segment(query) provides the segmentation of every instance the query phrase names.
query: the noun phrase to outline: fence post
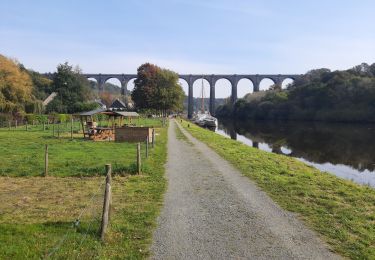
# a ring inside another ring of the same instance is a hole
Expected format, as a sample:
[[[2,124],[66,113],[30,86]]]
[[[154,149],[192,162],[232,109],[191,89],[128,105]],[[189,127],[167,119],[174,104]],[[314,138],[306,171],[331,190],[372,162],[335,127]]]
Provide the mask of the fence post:
[[[45,127],[45,122],[43,120],[43,130],[44,132],[46,128]]]
[[[149,138],[147,135],[146,140],[146,158],[148,158],[148,154],[149,142]]]
[[[106,180],[105,192],[104,196],[103,209],[101,225],[100,236],[102,241],[104,242],[106,232],[109,220],[109,214],[111,198],[111,174],[112,170],[111,168],[111,164],[106,164],[106,173],[107,171]]]
[[[73,138],[73,117],[71,120],[71,130],[70,128],[71,132],[71,141]]]
[[[140,174],[141,172],[141,148],[140,143],[137,143],[137,174]]]
[[[55,136],[55,123],[53,119],[52,126],[53,130],[52,133],[53,131],[53,136]]]
[[[60,122],[57,127],[57,133],[59,139],[60,137]]]
[[[48,176],[48,144],[46,144],[45,147],[45,166],[44,173],[44,177]]]
[[[11,121],[8,121],[9,130],[11,130]]]
[[[25,126],[27,132],[28,130],[28,122],[26,120]]]
[[[155,130],[153,127],[152,132],[152,148],[154,148],[155,140]]]
[[[17,129],[18,123],[17,119],[16,121],[15,119],[15,129]]]

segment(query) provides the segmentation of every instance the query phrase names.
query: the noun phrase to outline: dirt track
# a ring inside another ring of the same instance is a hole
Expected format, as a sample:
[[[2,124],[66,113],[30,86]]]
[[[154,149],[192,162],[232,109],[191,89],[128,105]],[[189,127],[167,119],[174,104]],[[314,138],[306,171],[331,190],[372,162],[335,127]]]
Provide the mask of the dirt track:
[[[189,141],[177,139],[175,128],[179,127],[175,121],[171,121],[168,134],[168,161],[166,167],[166,175],[169,183],[167,192],[165,196],[165,203],[158,221],[158,227],[154,235],[154,241],[151,249],[154,259],[338,259],[339,257],[330,252],[325,245],[292,214],[281,209],[263,192],[250,181],[204,144],[198,141],[185,131],[181,129]]]

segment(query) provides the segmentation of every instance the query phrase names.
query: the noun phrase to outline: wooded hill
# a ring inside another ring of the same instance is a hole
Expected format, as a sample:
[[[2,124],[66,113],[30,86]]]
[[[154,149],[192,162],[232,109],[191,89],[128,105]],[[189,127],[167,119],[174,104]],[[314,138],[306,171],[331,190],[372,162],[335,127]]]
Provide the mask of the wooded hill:
[[[229,105],[224,105],[217,108],[216,115],[220,117],[229,117],[242,119],[291,120],[324,121],[349,122],[375,122],[375,63],[370,65],[364,63],[351,69],[342,71],[331,71],[328,69],[320,69],[309,71],[289,86],[284,90],[273,87],[272,90],[258,92],[246,95],[243,99],[239,99],[233,106]]]

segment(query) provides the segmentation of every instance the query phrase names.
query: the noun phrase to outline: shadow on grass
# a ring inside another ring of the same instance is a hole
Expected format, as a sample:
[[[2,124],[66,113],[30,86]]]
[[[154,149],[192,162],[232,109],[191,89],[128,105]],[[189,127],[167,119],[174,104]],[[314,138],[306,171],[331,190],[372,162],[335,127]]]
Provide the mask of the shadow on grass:
[[[136,163],[132,163],[128,165],[124,166],[125,165],[119,165],[115,163],[115,164],[112,165],[112,176],[117,175],[115,176],[120,176],[124,177],[129,175],[133,175],[137,173],[137,165]],[[74,177],[87,177],[100,176],[104,176],[107,174],[106,173],[102,166],[98,167],[87,168],[87,167],[83,168],[79,168],[78,171],[79,173],[75,175],[71,175]]]
[[[64,230],[68,231],[70,230],[79,234],[93,236],[91,237],[100,239],[99,238],[100,225],[101,221],[99,218],[94,218],[83,222],[79,221],[75,221],[65,222],[61,221],[53,222],[47,222],[43,223],[43,226],[47,228],[51,228],[59,230]]]

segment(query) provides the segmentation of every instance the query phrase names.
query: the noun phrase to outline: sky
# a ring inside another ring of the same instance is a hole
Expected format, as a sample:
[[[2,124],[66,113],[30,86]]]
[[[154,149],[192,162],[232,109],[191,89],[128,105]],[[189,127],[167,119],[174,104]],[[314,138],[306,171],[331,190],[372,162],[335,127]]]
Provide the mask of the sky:
[[[136,69],[143,63],[150,62],[183,74],[300,74],[316,68],[347,69],[364,62],[375,63],[375,0],[316,0],[312,1],[290,0],[143,0],[32,0],[0,0],[0,54],[17,59],[28,68],[41,72],[54,72],[58,64],[66,61],[81,68],[84,73],[136,73]],[[217,96],[225,96],[231,91],[228,87],[216,90]],[[248,90],[244,87],[248,82],[243,82],[239,88],[239,97]],[[230,84],[224,82],[218,85]]]

